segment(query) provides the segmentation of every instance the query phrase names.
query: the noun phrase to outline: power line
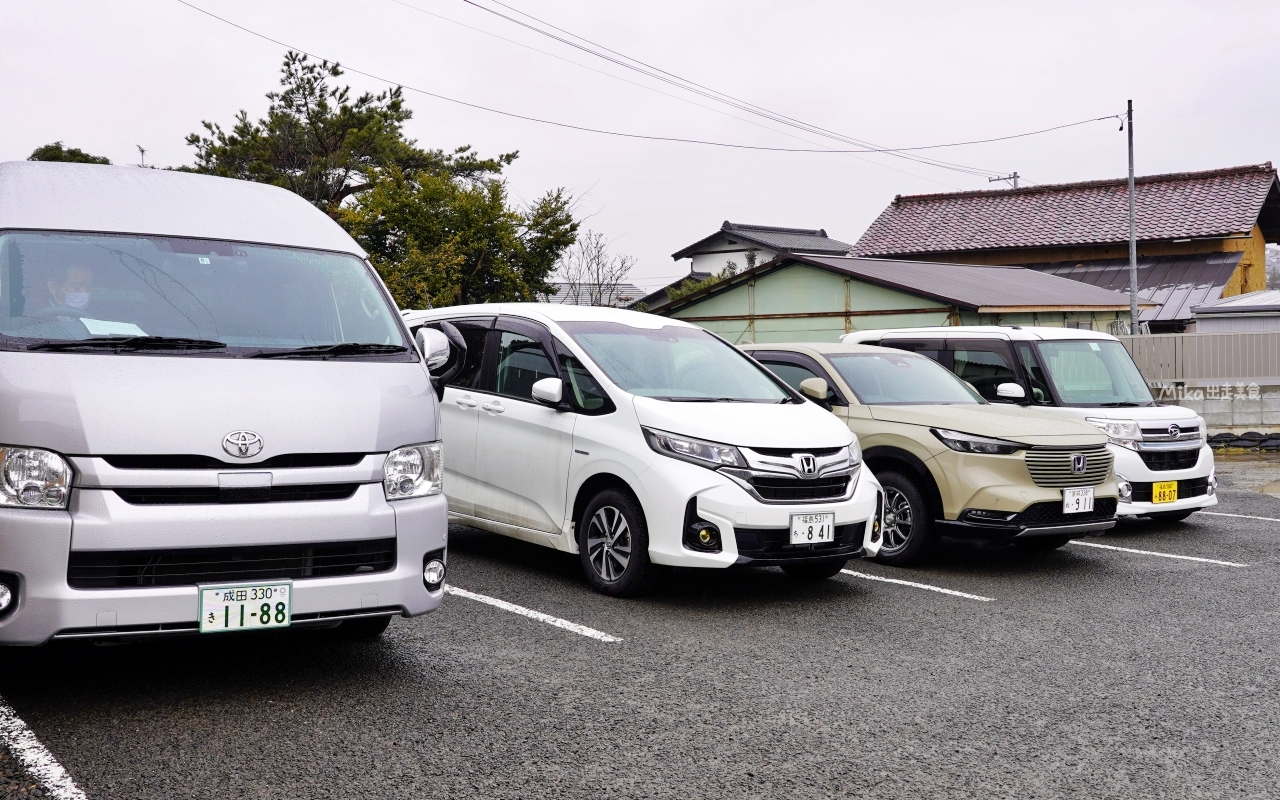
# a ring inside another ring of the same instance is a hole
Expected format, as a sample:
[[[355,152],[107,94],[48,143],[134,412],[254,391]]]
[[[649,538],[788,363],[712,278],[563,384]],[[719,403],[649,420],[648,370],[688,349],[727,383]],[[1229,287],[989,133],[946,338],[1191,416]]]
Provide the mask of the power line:
[[[895,154],[900,150],[887,148],[834,149],[826,147],[814,148],[791,148],[730,143],[681,137],[671,137],[606,130],[525,115],[469,102],[388,79],[373,73],[345,65],[344,70],[387,84],[394,84],[410,91],[447,102],[512,118],[578,131],[631,139],[691,144],[754,151],[794,153],[845,154]],[[323,61],[337,62],[297,46],[263,34],[218,15],[184,0],[175,0],[182,5],[257,38]],[[988,140],[969,142],[973,144],[1028,136],[1114,117],[1114,115],[1081,121],[1047,129]],[[932,145],[927,147],[941,147],[960,146],[968,143],[954,143],[945,145]]]

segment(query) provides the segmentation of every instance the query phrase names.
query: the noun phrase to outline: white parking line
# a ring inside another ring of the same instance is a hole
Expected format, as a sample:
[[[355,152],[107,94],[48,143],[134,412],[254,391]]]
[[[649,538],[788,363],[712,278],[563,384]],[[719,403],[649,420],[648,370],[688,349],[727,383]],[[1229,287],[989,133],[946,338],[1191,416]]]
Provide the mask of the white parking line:
[[[855,571],[842,568],[841,573],[869,580],[901,585],[922,589],[978,601],[987,602],[993,601],[995,598],[981,596],[927,584],[897,579],[888,578]]]
[[[39,741],[30,729],[4,700],[0,698],[0,742],[36,781],[45,793],[56,800],[86,800],[86,796],[56,759]]]
[[[528,608],[495,598],[461,589],[447,584],[444,590],[448,593],[483,603],[573,632],[594,639],[605,642],[622,642],[622,639],[589,627],[545,614]]]
[[[1196,557],[1135,549],[1102,544],[1077,540],[1072,540],[1070,544],[1111,550],[1136,554],[1199,562],[1232,567],[1247,567],[1247,564]]]
[[[1280,522],[1280,519],[1274,518],[1247,515],[1233,514],[1221,512],[1213,512],[1201,511],[1197,513],[1208,515],[1229,517],[1251,519],[1255,520],[1272,521]]]

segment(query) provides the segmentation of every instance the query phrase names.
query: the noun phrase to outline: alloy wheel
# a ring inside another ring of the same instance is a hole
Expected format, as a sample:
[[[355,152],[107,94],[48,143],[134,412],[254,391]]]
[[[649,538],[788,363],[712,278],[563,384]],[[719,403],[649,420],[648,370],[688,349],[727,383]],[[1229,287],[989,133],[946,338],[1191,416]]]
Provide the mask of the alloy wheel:
[[[603,506],[596,511],[589,524],[586,539],[588,558],[593,569],[602,580],[611,583],[618,580],[625,571],[630,560],[632,543],[630,529],[622,512],[614,506]]]
[[[885,487],[885,508],[882,523],[884,542],[881,552],[888,555],[903,550],[909,542],[913,526],[913,516],[909,499],[895,487]]]

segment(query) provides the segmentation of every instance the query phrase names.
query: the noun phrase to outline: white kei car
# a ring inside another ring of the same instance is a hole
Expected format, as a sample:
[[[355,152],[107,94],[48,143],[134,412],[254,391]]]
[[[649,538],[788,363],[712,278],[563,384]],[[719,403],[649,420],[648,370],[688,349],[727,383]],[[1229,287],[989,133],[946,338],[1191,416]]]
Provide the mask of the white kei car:
[[[441,405],[445,461],[444,488],[452,520],[579,555],[588,580],[596,590],[619,597],[644,592],[667,567],[726,568],[735,565],[779,566],[800,580],[833,577],[850,558],[875,556],[880,546],[881,488],[872,473],[862,467],[859,445],[846,425],[800,395],[733,346],[701,328],[677,320],[617,309],[566,305],[513,303],[460,306],[402,313],[411,330],[438,328],[464,349],[462,369],[446,384]]]

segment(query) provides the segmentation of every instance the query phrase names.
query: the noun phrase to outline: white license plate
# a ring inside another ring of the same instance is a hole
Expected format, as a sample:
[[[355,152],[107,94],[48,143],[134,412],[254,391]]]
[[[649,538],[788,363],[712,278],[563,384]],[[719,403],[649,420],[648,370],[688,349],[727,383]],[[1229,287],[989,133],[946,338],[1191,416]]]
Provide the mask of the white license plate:
[[[288,627],[291,621],[292,584],[288,581],[259,584],[245,584],[226,586],[200,586],[200,633],[206,633]]]
[[[1089,486],[1084,488],[1073,488],[1063,489],[1063,514],[1090,512],[1094,509],[1094,488]]]
[[[790,518],[791,528],[790,544],[810,544],[834,541],[834,512],[830,513],[804,514],[792,514]]]

